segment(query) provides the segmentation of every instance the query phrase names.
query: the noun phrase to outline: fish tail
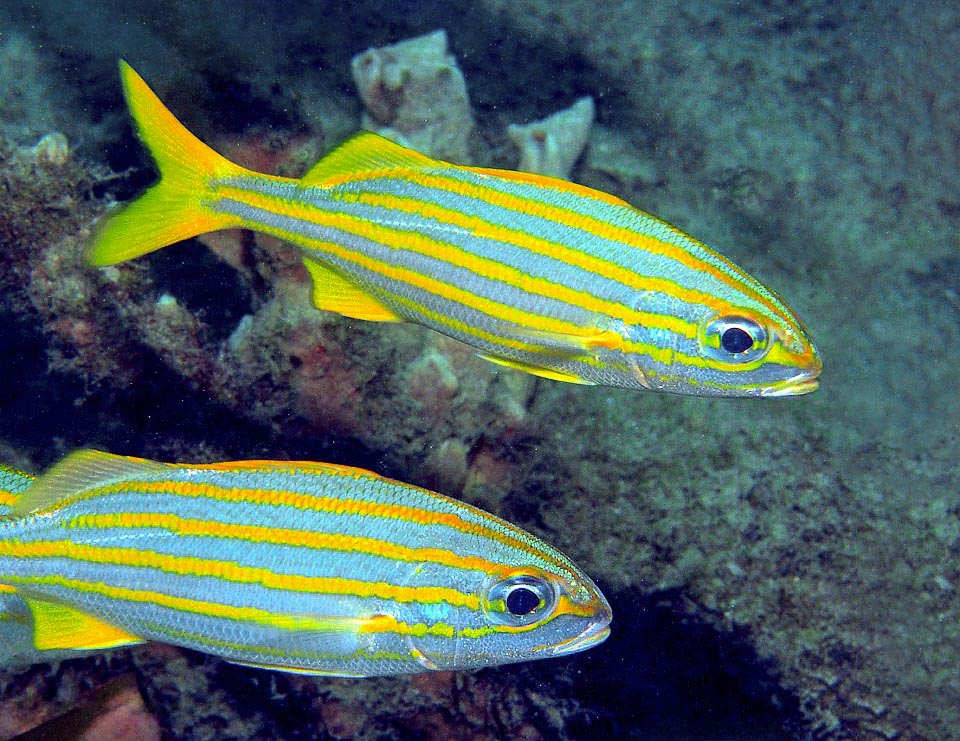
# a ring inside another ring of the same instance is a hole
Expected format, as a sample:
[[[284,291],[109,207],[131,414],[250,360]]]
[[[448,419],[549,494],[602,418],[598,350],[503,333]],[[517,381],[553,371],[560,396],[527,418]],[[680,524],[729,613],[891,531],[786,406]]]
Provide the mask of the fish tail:
[[[88,253],[88,263],[97,266],[106,266],[136,257],[200,234],[237,225],[237,217],[215,211],[206,205],[212,194],[211,179],[247,173],[245,169],[229,161],[202,142],[181,124],[129,64],[120,60],[120,72],[127,104],[139,135],[155,160],[162,178],[136,200],[109,214],[97,229]]]

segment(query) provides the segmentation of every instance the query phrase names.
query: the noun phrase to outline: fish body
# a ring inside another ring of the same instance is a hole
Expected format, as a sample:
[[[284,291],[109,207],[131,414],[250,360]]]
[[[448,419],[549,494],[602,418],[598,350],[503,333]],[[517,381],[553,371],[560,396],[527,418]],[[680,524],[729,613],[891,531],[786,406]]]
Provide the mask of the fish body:
[[[313,463],[255,461],[180,466],[83,450],[70,456],[21,492],[10,516],[0,520],[0,582],[28,607],[33,656],[61,658],[65,652],[99,650],[153,639],[205,652],[239,663],[301,673],[362,676],[465,669],[567,654],[596,645],[608,636],[611,608],[591,580],[562,554],[523,530],[468,505],[355,468]]]
[[[11,587],[0,584],[0,667],[18,666],[55,661],[82,656],[92,652],[74,649],[38,649],[34,642],[34,622],[28,603]],[[0,464],[0,518],[9,515],[20,496],[35,480],[34,476]]]
[[[336,149],[299,180],[260,174],[229,162],[190,134],[128,65],[120,64],[128,104],[141,136],[159,165],[161,180],[136,201],[106,219],[94,239],[89,256],[94,265],[113,264],[210,230],[242,226],[297,244],[313,279],[315,306],[364,320],[415,322],[469,344],[489,360],[557,380],[706,396],[784,396],[814,391],[822,363],[804,325],[775,293],[700,241],[610,195],[558,179],[518,172],[459,166],[432,159],[370,133],[360,134]]]
[[[33,624],[29,609],[25,601],[10,587],[0,585],[0,667],[30,664],[67,657],[73,652],[66,652],[62,655],[55,655],[36,650],[33,643]],[[8,515],[22,492],[32,484],[35,477],[0,464],[0,517]]]

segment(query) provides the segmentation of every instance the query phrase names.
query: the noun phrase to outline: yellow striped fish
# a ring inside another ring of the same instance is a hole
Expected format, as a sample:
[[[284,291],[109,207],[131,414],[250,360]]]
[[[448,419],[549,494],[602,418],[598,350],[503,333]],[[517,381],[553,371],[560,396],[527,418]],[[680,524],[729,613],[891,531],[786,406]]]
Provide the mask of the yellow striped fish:
[[[808,393],[817,387],[822,362],[803,324],[777,295],[716,252],[673,227],[612,196],[561,180],[523,173],[453,165],[430,158],[369,133],[357,135],[322,160],[300,180],[259,174],[231,163],[190,134],[128,64],[121,62],[121,74],[129,108],[142,138],[160,167],[161,180],[133,203],[107,219],[94,238],[89,257],[93,265],[109,265],[212,230],[243,226],[298,244],[313,280],[315,306],[363,320],[416,322],[469,344],[489,360],[557,380],[706,396],[781,396]]]
[[[153,640],[207,652],[237,663],[300,673],[360,676],[466,669],[568,654],[597,645],[609,635],[610,606],[592,581],[565,556],[525,531],[466,504],[359,469],[317,463],[252,461],[197,465],[173,465],[91,451],[76,452],[32,483],[12,503],[11,515],[0,519],[0,603],[20,619],[3,621],[0,636],[30,644],[0,655],[37,660]]]
[[[34,644],[34,623],[29,607],[22,597],[11,587],[0,585],[0,667],[20,666],[43,662],[49,662],[78,657],[91,652],[76,650],[37,649]],[[30,486],[34,480],[33,476],[0,464],[0,517],[9,515],[20,494]]]
[[[0,585],[0,667],[29,664],[69,657],[69,653],[58,655],[36,650],[33,644],[33,624],[27,604],[15,592],[11,587]],[[22,492],[32,484],[35,477],[0,464],[0,517],[8,515]]]

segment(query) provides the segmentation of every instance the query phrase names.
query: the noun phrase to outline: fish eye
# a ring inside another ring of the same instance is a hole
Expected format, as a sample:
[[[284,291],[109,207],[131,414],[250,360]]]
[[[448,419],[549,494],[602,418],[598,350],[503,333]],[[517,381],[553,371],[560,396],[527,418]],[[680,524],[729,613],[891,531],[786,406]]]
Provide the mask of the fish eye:
[[[763,326],[751,318],[742,316],[729,316],[714,319],[705,327],[704,352],[715,359],[727,362],[740,363],[755,361],[764,355],[769,348],[769,334]]]
[[[720,339],[721,347],[728,352],[735,354],[741,353],[750,349],[754,343],[753,339],[748,332],[739,327],[730,327],[723,332]]]
[[[524,574],[507,578],[493,585],[488,594],[487,600],[492,618],[500,623],[520,626],[533,624],[551,614],[557,602],[557,595],[554,586],[541,577],[530,574]]]
[[[525,586],[518,586],[509,593],[506,597],[505,602],[508,612],[513,615],[520,617],[531,613],[540,606],[541,600],[540,595],[533,590]]]

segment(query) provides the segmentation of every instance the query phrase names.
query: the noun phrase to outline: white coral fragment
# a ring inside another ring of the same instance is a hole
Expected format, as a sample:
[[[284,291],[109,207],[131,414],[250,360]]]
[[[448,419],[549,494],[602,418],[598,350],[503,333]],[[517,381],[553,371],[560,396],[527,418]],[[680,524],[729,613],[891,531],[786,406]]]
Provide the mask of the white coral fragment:
[[[542,120],[523,125],[511,124],[507,130],[508,137],[519,147],[521,156],[518,170],[567,179],[574,164],[586,146],[595,115],[594,100],[589,96],[580,99],[570,107]]]
[[[365,107],[362,123],[363,128],[373,131],[428,155],[463,163],[469,160],[468,141],[473,125],[473,119],[464,78],[448,48],[446,31],[438,31],[377,49],[370,49],[354,57],[351,64],[354,80]]]
[[[33,147],[21,148],[18,154],[20,158],[29,160],[38,165],[50,167],[62,167],[71,159],[72,153],[66,136],[58,131],[44,135]]]

